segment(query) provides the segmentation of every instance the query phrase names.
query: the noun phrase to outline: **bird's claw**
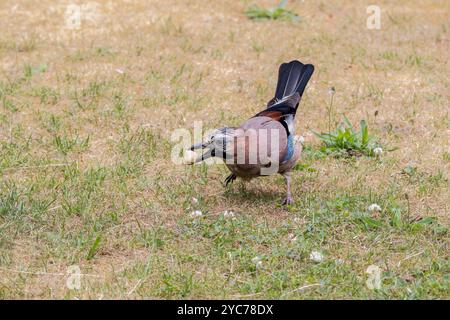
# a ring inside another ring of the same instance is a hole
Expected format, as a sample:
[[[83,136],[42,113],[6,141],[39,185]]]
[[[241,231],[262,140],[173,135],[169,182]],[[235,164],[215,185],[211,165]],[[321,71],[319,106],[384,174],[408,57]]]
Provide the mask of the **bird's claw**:
[[[284,206],[289,205],[293,205],[294,203],[294,201],[291,196],[288,196],[283,200],[282,205]]]
[[[227,187],[229,183],[233,182],[236,178],[237,176],[234,174],[230,174],[225,180],[225,184]]]

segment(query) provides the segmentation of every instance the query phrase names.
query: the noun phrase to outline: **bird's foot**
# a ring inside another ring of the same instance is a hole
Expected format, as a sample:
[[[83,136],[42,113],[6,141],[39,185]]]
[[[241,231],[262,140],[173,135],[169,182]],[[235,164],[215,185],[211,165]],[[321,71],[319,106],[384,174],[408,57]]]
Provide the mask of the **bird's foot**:
[[[233,173],[234,174],[230,174],[225,180],[225,186],[228,186],[228,184],[234,182],[232,181],[236,180],[237,176]]]
[[[283,200],[282,205],[284,206],[289,205],[293,205],[294,203],[294,202],[293,198],[289,195],[290,196],[285,196],[287,197]]]

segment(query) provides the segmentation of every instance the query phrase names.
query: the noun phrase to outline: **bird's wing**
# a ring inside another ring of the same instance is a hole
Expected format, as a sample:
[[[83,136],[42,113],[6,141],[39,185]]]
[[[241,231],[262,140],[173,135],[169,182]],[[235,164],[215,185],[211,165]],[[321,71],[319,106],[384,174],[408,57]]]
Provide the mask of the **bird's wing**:
[[[264,116],[269,117],[276,121],[279,121],[285,128],[288,135],[293,131],[293,122],[296,111],[296,107],[300,100],[300,96],[298,92],[294,92],[293,94],[277,102],[267,109],[262,111],[254,116],[257,117]]]
[[[240,127],[236,130],[241,133],[236,136],[235,145],[235,154],[244,154],[246,160],[253,158],[258,159],[258,163],[264,162],[260,158],[274,157],[273,151],[277,154],[277,158],[280,162],[285,157],[287,150],[287,143],[288,137],[285,129],[281,122],[273,120],[271,117],[263,116],[257,116],[249,119]],[[248,139],[243,139],[244,135],[248,137]],[[273,139],[277,139],[274,145]],[[265,153],[261,151],[265,149]]]
[[[291,95],[275,103],[268,108],[262,111],[255,115],[255,117],[260,116],[266,116],[270,117],[275,120],[280,121],[286,116],[291,114],[295,116],[296,107],[300,100],[300,96],[298,92],[296,92]]]

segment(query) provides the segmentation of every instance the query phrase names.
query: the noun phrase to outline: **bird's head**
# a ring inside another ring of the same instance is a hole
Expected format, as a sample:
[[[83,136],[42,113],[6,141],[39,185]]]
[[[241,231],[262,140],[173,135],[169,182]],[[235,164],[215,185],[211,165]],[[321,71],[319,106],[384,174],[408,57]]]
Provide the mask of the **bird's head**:
[[[235,128],[224,127],[226,128],[222,128],[214,130],[203,142],[192,145],[190,148],[191,151],[198,149],[202,149],[206,151],[194,161],[194,163],[202,161],[215,156],[224,158],[227,153],[231,152],[232,142],[233,144],[235,133]]]

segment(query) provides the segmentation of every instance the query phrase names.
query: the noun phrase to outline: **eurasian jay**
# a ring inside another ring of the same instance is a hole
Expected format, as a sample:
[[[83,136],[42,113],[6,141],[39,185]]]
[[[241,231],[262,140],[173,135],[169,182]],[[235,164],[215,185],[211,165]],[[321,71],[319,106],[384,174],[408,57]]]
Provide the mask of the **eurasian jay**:
[[[275,95],[268,103],[266,109],[260,112],[245,122],[239,127],[226,127],[215,130],[206,141],[191,146],[190,150],[201,149],[208,149],[205,153],[197,158],[194,163],[202,161],[211,157],[221,157],[231,172],[225,181],[227,185],[238,177],[248,181],[255,177],[279,173],[285,178],[286,188],[286,196],[282,203],[284,205],[293,204],[291,192],[291,172],[301,154],[302,146],[294,137],[295,127],[295,115],[305,88],[314,71],[313,64],[304,64],[298,61],[292,61],[280,65]]]

